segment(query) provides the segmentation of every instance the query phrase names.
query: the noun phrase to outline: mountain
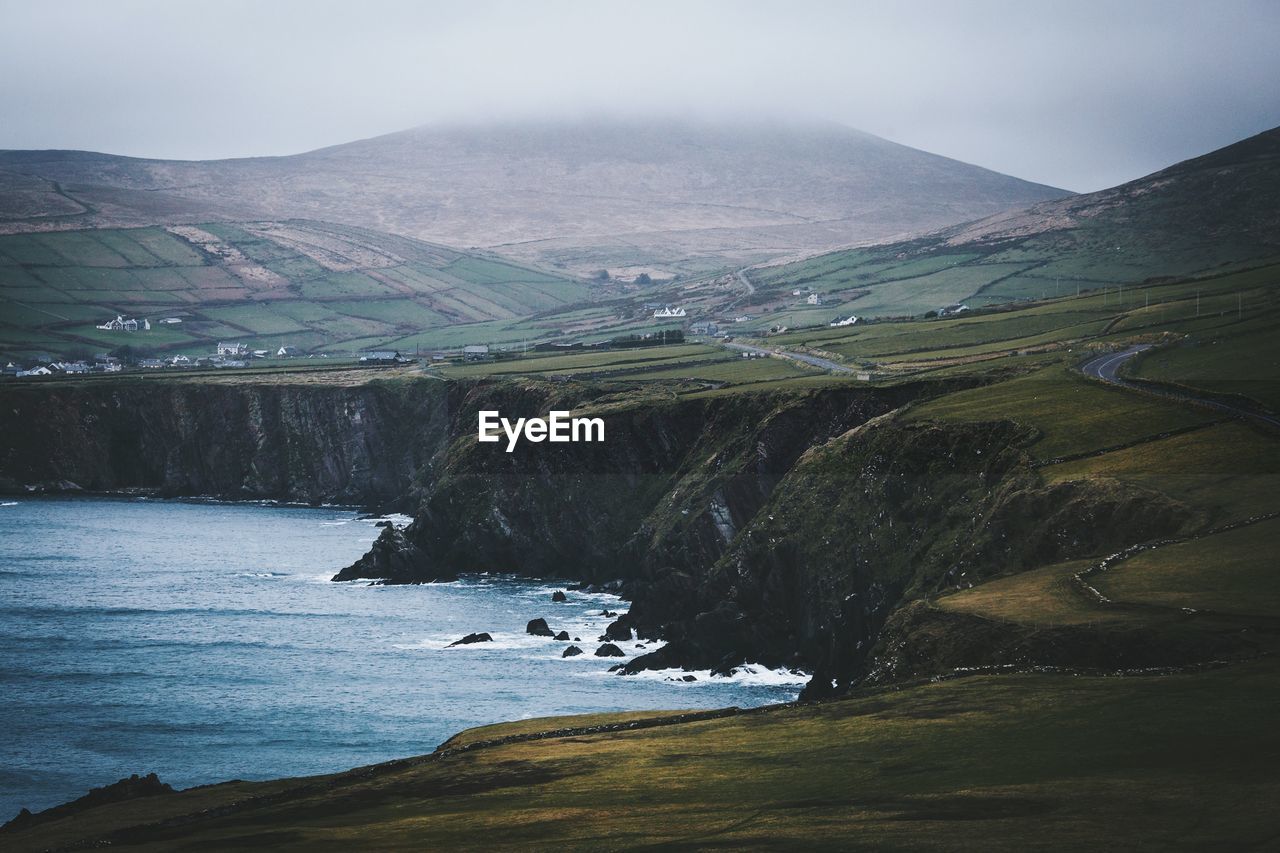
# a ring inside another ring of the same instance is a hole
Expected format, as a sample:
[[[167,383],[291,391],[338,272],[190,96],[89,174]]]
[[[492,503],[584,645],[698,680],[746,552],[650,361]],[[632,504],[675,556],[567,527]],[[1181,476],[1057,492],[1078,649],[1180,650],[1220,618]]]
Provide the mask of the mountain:
[[[449,245],[491,248],[521,259],[581,273],[606,267],[620,274],[695,272],[923,231],[1067,195],[1064,191],[1010,177],[833,124],[599,120],[425,127],[291,156],[198,162],[150,160],[74,151],[0,151],[0,230],[144,225],[223,219],[310,218],[378,229]]]
[[[1223,267],[1245,265],[1280,253],[1280,134],[1280,127],[1113,188],[1044,202],[943,229],[921,237],[821,255],[793,263],[762,268],[748,273],[757,290],[755,300],[767,316],[789,325],[825,321],[829,315],[846,312],[868,315],[916,314],[959,301],[977,307],[1141,282],[1146,279],[1189,275]],[[828,295],[828,306],[817,313],[793,311],[786,299],[799,284]]]

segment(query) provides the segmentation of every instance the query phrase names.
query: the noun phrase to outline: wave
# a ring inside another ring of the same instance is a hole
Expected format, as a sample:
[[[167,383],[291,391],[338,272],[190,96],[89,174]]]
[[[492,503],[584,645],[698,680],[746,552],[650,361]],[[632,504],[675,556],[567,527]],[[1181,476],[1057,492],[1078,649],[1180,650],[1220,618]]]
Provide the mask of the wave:
[[[743,686],[774,687],[803,687],[810,680],[811,674],[803,671],[783,668],[772,669],[758,664],[744,664],[732,669],[728,675],[714,674],[709,670],[697,670],[689,671],[678,669],[647,670],[625,677],[646,680],[676,682],[695,687],[699,685],[735,684]],[[696,680],[686,682],[686,676],[693,676]]]
[[[389,522],[398,527],[407,525],[413,521],[412,517],[408,515],[400,513],[390,513],[382,515],[369,517],[360,517],[354,520],[370,524],[376,524],[382,522]]]
[[[0,507],[7,507],[16,506],[20,503],[16,501],[0,501]]]

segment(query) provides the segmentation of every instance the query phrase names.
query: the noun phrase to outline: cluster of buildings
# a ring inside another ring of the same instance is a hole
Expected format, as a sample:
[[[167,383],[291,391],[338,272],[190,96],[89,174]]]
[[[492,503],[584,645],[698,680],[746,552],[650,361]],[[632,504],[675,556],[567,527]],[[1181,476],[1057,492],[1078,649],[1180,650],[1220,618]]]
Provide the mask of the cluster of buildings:
[[[149,319],[144,319],[140,321],[135,318],[127,319],[118,314],[116,318],[97,325],[96,328],[100,330],[113,331],[136,332],[140,330],[147,331],[151,330],[151,324]]]
[[[41,354],[27,360],[8,362],[0,371],[5,377],[34,377],[115,373],[125,369],[126,363],[124,359],[101,352],[91,360],[57,360],[47,354]],[[271,350],[250,350],[246,344],[219,342],[213,355],[195,357],[179,354],[162,357],[143,357],[131,362],[131,366],[145,370],[197,368],[246,368],[251,360],[267,358],[273,355]],[[303,353],[295,346],[281,346],[273,353],[278,358],[304,357]],[[118,318],[123,325],[134,321]]]
[[[64,361],[55,360],[47,357],[29,362],[24,366],[13,361],[8,362],[2,369],[3,376],[16,377],[29,377],[75,375],[82,375],[94,373],[114,373],[123,370],[123,365],[120,359],[101,353],[91,361],[84,360]]]

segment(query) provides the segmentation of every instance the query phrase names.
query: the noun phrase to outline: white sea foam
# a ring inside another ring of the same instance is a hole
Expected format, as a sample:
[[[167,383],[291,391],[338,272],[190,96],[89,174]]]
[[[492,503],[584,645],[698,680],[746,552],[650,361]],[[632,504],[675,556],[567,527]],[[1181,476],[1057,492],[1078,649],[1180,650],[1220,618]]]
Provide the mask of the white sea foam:
[[[5,501],[0,503],[0,507],[7,507],[14,506],[18,505],[18,502],[14,501]]]
[[[404,526],[412,522],[413,518],[411,516],[399,513],[391,513],[374,517],[354,519],[368,524],[376,524],[380,522],[389,522],[398,527]]]
[[[798,670],[789,670],[785,668],[772,669],[758,664],[744,664],[735,668],[730,676],[713,674],[708,670],[685,671],[680,669],[646,670],[626,677],[648,680],[679,682],[691,686],[733,683],[745,686],[778,687],[794,686],[801,687],[808,683],[811,674]],[[691,674],[697,680],[685,682],[683,678]]]

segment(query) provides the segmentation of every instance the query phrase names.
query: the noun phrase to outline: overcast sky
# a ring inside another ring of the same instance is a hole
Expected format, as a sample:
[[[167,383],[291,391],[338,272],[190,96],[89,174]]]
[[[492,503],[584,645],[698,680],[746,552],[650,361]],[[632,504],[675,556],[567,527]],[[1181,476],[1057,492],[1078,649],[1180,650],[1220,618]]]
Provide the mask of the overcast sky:
[[[1273,0],[1182,2],[822,2],[818,0],[501,2],[357,1],[0,0],[0,148],[78,148],[169,159],[293,153],[427,123],[607,112],[802,117],[835,120],[909,145],[1034,180],[1081,191],[1106,187],[1280,124],[1280,2]]]

